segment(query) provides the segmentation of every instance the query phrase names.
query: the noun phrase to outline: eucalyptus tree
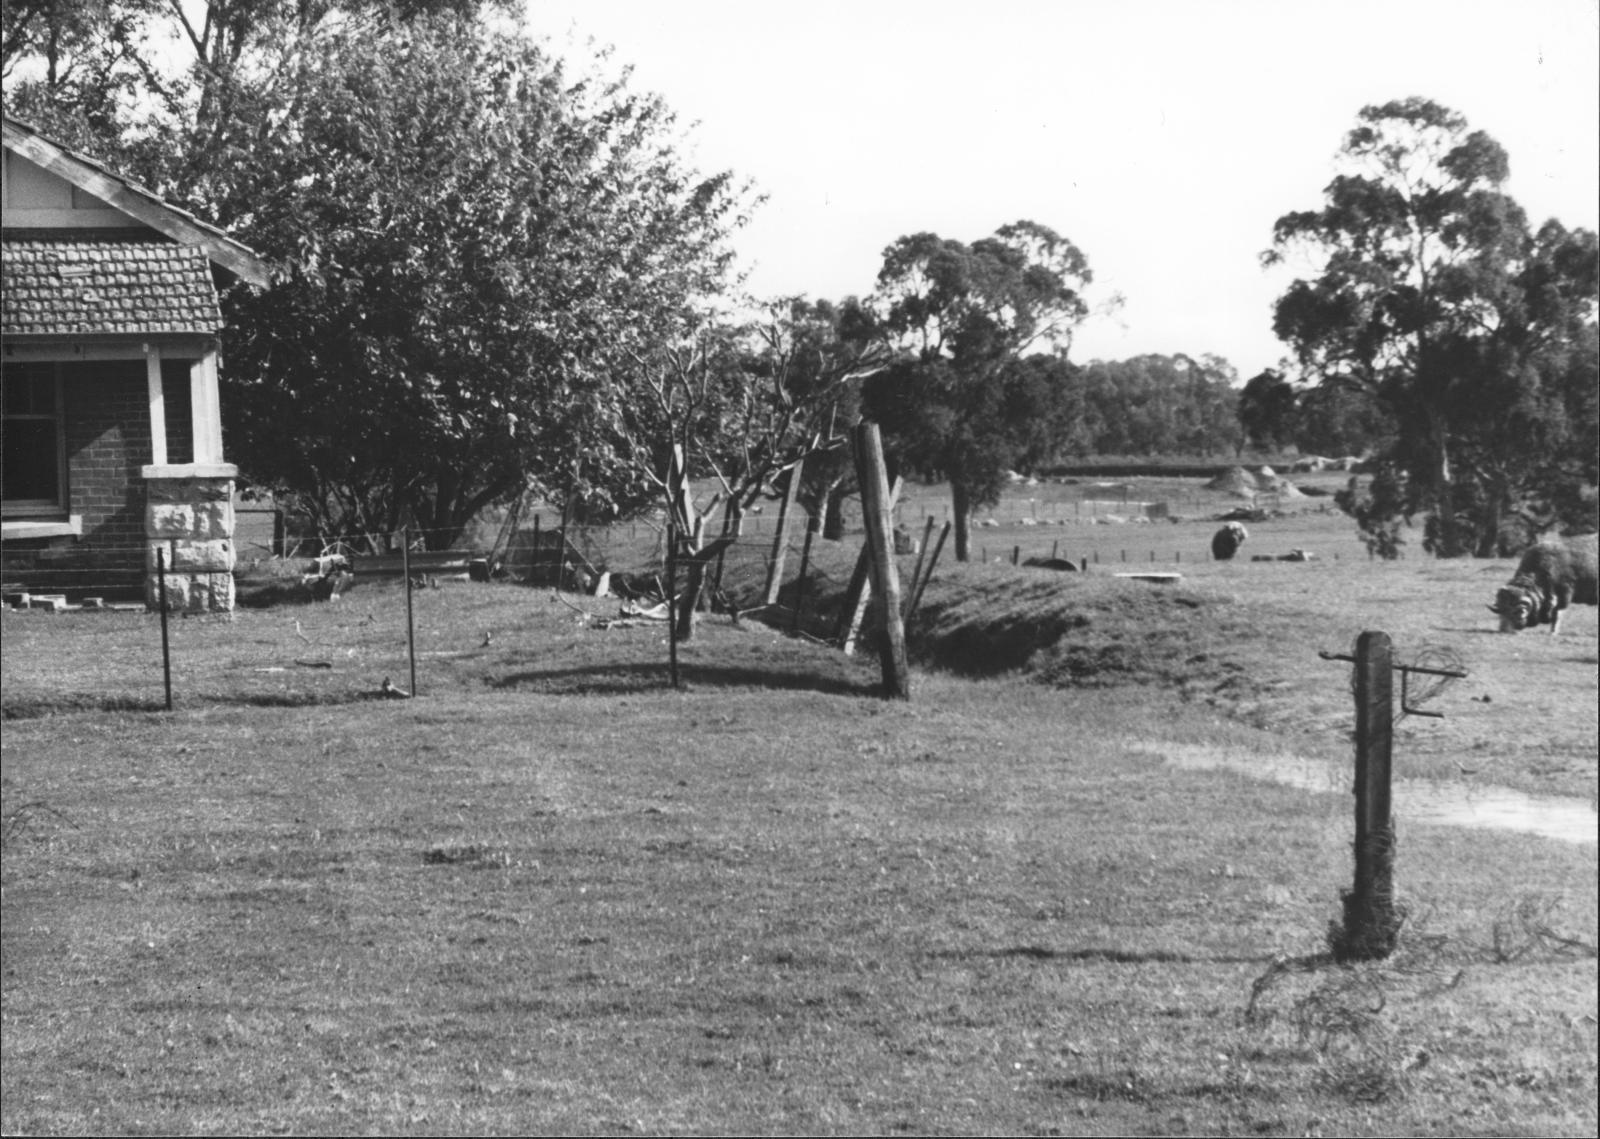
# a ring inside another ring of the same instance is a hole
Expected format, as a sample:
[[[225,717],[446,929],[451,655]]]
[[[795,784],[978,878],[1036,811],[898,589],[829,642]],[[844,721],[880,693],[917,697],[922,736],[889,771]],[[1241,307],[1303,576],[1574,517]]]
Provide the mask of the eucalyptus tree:
[[[901,355],[897,362],[865,383],[862,409],[882,424],[891,459],[916,472],[950,480],[958,561],[970,557],[970,512],[997,500],[1006,470],[1037,448],[1039,424],[1051,420],[1038,400],[1055,389],[1038,385],[1039,369],[1019,367],[1019,360],[1032,349],[1053,349],[1064,362],[1074,331],[1089,313],[1083,291],[1093,278],[1085,256],[1072,242],[1039,223],[1019,220],[970,245],[926,232],[902,237],[886,249],[875,299],[881,331]]]
[[[1411,98],[1363,108],[1340,153],[1341,171],[1327,187],[1322,209],[1287,214],[1277,220],[1269,263],[1309,254],[1316,274],[1294,281],[1275,305],[1275,331],[1291,345],[1308,382],[1359,387],[1379,399],[1396,426],[1396,439],[1385,458],[1393,467],[1401,510],[1428,515],[1426,547],[1440,556],[1495,549],[1506,509],[1521,509],[1531,488],[1550,481],[1529,475],[1530,468],[1546,466],[1573,432],[1556,421],[1570,400],[1555,393],[1567,385],[1573,353],[1595,326],[1594,234],[1548,225],[1535,237],[1520,206],[1503,189],[1510,170],[1506,151],[1483,131],[1471,131],[1464,117],[1425,98]]]

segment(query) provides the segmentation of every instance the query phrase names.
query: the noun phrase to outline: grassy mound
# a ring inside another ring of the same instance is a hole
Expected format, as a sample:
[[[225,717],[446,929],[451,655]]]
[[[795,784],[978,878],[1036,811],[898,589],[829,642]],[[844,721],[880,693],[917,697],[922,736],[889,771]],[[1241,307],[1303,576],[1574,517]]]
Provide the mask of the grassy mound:
[[[1231,654],[1244,641],[1260,635],[1255,624],[1230,595],[1204,589],[1091,574],[1057,574],[983,566],[957,566],[942,575],[929,589],[909,640],[919,662],[967,676],[987,676],[1020,671],[1040,681],[1061,686],[1094,687],[1151,684],[1185,686],[1197,683],[1215,686],[1219,673],[1237,673],[1241,667]]]

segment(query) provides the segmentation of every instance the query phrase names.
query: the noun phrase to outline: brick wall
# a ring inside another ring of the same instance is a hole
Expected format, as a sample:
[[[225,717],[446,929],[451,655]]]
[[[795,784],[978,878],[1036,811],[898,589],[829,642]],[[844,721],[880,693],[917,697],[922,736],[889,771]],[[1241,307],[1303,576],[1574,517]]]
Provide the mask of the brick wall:
[[[142,360],[73,363],[62,368],[70,512],[83,517],[82,537],[7,542],[4,551],[4,579],[45,591],[141,597],[145,551],[145,485],[139,469],[152,461],[146,367]],[[176,396],[188,400],[187,371]]]

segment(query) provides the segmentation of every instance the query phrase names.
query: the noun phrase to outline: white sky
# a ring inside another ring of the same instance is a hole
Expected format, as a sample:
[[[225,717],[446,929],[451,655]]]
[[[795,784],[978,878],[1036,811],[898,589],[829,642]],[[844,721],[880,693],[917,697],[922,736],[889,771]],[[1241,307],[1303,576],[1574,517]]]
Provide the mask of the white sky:
[[[561,43],[592,37],[634,68],[635,86],[660,93],[691,130],[695,163],[705,172],[730,168],[769,197],[736,241],[753,293],[835,298],[871,292],[884,248],[900,235],[926,230],[970,242],[1022,217],[1049,226],[1082,248],[1095,275],[1094,301],[1120,292],[1127,302],[1115,318],[1091,317],[1074,342],[1073,359],[1120,359],[1147,352],[1222,355],[1247,379],[1285,355],[1271,331],[1270,307],[1290,276],[1258,265],[1277,216],[1320,206],[1338,148],[1362,106],[1420,94],[1460,112],[1508,149],[1513,173],[1508,187],[1536,225],[1552,215],[1569,227],[1600,228],[1600,0],[994,0],[961,4],[924,0],[822,0],[785,4],[732,0],[527,0],[531,27]]]

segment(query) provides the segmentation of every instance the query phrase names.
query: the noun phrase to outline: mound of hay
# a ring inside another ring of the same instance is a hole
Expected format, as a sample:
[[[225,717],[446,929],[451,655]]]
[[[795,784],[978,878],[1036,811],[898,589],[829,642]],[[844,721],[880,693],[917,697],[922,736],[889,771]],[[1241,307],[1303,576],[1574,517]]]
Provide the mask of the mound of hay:
[[[1216,476],[1205,485],[1207,489],[1224,493],[1239,497],[1253,498],[1259,490],[1255,477],[1241,467],[1236,466]]]
[[[1263,493],[1275,494],[1284,499],[1303,498],[1302,492],[1286,479],[1276,474],[1270,466],[1264,466],[1255,472],[1250,472],[1241,467],[1234,467],[1218,475],[1206,484],[1207,489],[1224,493],[1237,497],[1252,499]]]
[[[1259,492],[1276,494],[1283,499],[1291,499],[1304,497],[1303,492],[1286,479],[1275,474],[1270,467],[1263,467],[1255,477]]]

